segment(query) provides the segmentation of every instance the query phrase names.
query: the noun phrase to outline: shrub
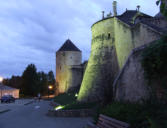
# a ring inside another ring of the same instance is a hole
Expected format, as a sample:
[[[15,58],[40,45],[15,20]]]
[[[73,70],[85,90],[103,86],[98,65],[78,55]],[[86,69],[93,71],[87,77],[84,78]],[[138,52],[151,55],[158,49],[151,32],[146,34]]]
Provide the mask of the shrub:
[[[111,104],[106,106],[106,107],[100,109],[99,112],[100,113],[101,113],[108,116],[128,123],[131,124],[131,127],[138,128],[163,128],[167,127],[167,121],[166,123],[167,117],[167,111],[166,109],[167,105],[161,104],[157,104],[157,102],[152,102],[141,104],[122,103],[119,102],[115,102]]]
[[[151,45],[146,48],[145,49],[142,54],[142,65],[144,69],[146,78],[149,80],[151,80],[155,78],[161,78],[165,75],[167,74],[167,68],[166,63],[167,65],[167,58],[166,60],[167,54],[167,35],[163,37],[158,41]]]

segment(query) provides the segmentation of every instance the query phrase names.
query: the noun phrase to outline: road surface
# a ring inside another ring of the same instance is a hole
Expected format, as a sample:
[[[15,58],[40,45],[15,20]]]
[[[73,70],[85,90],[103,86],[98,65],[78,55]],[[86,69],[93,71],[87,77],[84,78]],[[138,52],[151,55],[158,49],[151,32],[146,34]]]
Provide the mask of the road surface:
[[[27,105],[23,105],[13,106],[13,109],[11,105],[10,107],[11,111],[5,113],[1,113],[0,116],[0,128],[82,128],[86,125],[89,120],[92,120],[89,118],[64,118],[50,117],[46,116],[46,114],[50,106],[49,105],[49,101],[40,101],[42,102],[38,102]],[[39,105],[40,107],[40,108],[38,107]]]

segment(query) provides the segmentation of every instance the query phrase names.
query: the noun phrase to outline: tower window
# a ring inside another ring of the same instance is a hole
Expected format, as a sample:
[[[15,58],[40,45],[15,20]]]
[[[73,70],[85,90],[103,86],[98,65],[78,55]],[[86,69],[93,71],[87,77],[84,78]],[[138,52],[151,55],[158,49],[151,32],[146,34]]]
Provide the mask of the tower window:
[[[108,39],[112,38],[111,37],[110,33],[108,33]]]

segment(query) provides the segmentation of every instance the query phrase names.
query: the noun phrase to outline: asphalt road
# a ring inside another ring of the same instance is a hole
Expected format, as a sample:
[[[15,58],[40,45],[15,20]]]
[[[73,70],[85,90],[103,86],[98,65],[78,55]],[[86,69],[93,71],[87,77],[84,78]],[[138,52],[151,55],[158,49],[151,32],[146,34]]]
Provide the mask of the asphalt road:
[[[50,117],[46,116],[46,114],[50,106],[48,101],[43,101],[39,102],[26,105],[13,106],[13,108],[11,108],[11,111],[5,113],[1,113],[0,116],[0,128],[83,128],[87,123],[90,119],[91,118],[64,118]],[[36,107],[39,106],[40,106],[40,108]]]

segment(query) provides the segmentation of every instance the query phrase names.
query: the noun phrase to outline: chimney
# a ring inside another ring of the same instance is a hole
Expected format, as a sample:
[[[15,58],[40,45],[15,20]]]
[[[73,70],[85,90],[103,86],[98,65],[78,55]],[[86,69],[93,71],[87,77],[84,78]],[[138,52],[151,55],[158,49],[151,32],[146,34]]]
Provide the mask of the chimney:
[[[117,16],[117,2],[115,1],[113,1],[113,10],[114,16]]]
[[[104,19],[104,13],[106,12],[102,11],[102,19]]]
[[[137,5],[137,10],[139,13],[140,9],[140,5]]]

